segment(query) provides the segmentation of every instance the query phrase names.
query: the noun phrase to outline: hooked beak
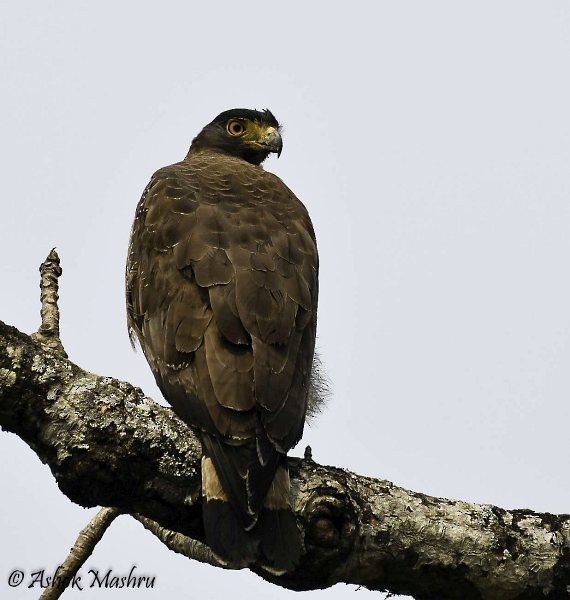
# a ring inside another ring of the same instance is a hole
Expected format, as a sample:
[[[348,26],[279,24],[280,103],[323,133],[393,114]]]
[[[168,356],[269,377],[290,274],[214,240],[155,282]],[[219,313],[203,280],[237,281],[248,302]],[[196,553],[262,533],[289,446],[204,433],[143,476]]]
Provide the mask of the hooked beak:
[[[282,151],[283,144],[281,135],[278,130],[274,128],[270,128],[267,134],[263,140],[262,144],[269,152],[276,153],[279,158]]]

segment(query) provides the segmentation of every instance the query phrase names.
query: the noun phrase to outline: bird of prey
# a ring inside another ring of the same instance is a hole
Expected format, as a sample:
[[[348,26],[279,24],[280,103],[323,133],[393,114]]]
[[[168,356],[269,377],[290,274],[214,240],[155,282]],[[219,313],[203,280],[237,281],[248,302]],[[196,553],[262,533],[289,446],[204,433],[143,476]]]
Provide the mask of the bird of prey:
[[[280,125],[269,110],[234,109],[221,113],[196,136],[185,159],[155,172],[138,205],[131,234],[126,273],[128,324],[132,339],[137,337],[162,393],[178,415],[200,435],[203,444],[202,473],[203,516],[206,541],[221,559],[242,566],[257,563],[275,572],[291,571],[298,564],[301,544],[290,501],[290,483],[285,454],[300,440],[307,411],[315,341],[318,287],[318,257],[314,232],[307,210],[280,178],[260,167],[271,152],[280,155],[282,148]]]

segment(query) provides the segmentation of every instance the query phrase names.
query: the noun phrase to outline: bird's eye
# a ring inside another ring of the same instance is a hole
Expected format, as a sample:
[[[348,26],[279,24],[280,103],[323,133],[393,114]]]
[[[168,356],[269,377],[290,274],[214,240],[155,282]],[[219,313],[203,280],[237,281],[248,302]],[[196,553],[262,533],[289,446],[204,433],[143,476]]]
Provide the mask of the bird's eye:
[[[229,134],[233,136],[240,136],[245,133],[245,127],[243,123],[239,121],[235,120],[228,121],[228,123],[226,128]]]

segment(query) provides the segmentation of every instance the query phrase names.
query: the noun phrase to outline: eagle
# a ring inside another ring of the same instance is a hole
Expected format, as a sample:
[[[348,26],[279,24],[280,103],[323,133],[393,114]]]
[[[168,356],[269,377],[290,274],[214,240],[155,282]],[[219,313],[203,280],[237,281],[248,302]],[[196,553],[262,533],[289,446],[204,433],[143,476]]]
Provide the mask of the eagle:
[[[128,326],[132,341],[137,338],[160,389],[178,416],[198,434],[202,442],[202,506],[205,540],[220,559],[237,567],[256,563],[275,573],[291,571],[298,565],[301,549],[300,535],[291,509],[290,484],[286,454],[300,440],[310,403],[318,301],[318,255],[313,227],[306,208],[281,179],[260,166],[269,154],[282,152],[281,126],[269,110],[232,109],[221,113],[194,138],[184,160],[156,171],[139,200],[131,233],[126,270],[126,297]]]

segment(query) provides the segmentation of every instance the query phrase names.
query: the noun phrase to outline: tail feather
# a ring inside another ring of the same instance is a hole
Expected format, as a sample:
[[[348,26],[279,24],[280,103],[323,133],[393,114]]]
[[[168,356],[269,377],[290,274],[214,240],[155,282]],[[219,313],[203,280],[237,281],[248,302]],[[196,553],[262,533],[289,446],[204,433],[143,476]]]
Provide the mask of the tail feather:
[[[274,452],[263,466],[256,460],[248,471],[246,484],[247,486],[248,506],[250,510],[257,514],[259,513],[278,476],[280,465],[285,465],[284,456],[276,452]],[[282,490],[282,494],[289,494],[290,484],[286,490]]]
[[[238,566],[245,566],[256,563],[275,573],[281,573],[293,570],[299,561],[301,546],[295,518],[290,507],[290,483],[284,455],[276,451],[268,457],[265,465],[260,464],[255,443],[238,446],[231,446],[204,433],[203,437],[205,453],[202,462],[203,517],[207,543],[220,558]]]
[[[246,531],[236,517],[234,508],[227,502],[209,499],[203,502],[203,519],[207,542],[213,552],[225,562],[228,561],[233,565],[244,567],[255,562],[259,552],[259,540]]]
[[[233,446],[224,443],[214,436],[203,434],[202,438],[206,460],[202,460],[202,493],[207,497],[212,496],[212,492],[208,483],[205,479],[212,472],[212,486],[221,488],[219,493],[215,492],[218,498],[231,503],[244,528],[251,528],[258,516],[249,507],[247,489],[248,467],[254,457],[252,449],[249,445],[239,446]],[[203,470],[206,465],[207,471]]]
[[[299,563],[301,548],[300,538],[295,519],[291,509],[280,509],[276,510],[264,508],[259,519],[260,543],[260,552],[263,557],[261,566],[269,567],[276,574],[293,571]]]

